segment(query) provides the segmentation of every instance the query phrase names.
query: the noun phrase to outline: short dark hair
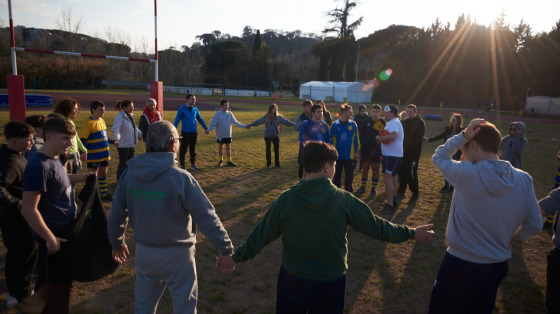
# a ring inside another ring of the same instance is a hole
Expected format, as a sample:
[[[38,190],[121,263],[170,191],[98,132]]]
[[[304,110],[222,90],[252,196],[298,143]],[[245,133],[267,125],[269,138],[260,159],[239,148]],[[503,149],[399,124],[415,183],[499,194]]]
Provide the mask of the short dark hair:
[[[374,104],[372,107],[372,111],[374,109],[380,110],[378,111],[382,111],[382,107],[378,104]]]
[[[481,148],[484,152],[486,152],[498,154],[499,150],[501,144],[502,136],[500,132],[493,123],[486,122],[480,126],[480,131],[476,134],[472,140],[476,141],[476,142]]]
[[[65,98],[63,99],[57,103],[54,109],[54,113],[58,113],[61,114],[67,118],[70,118],[71,114],[73,111],[76,104],[79,106],[79,104],[77,100],[70,98]]]
[[[325,163],[334,163],[338,158],[338,153],[336,149],[332,145],[325,143],[321,141],[308,141],[305,145],[302,150],[302,161],[304,169],[308,173],[316,173],[321,170]]]
[[[319,109],[323,109],[321,105],[320,105],[314,104],[316,105],[312,105],[311,110],[312,114],[313,113],[317,110]]]
[[[346,104],[342,104],[340,107],[340,109],[341,113],[345,112],[353,108],[351,106]]]
[[[304,107],[308,105],[314,106],[313,105],[313,101],[309,99],[305,99],[302,104],[303,108]]]
[[[222,106],[227,103],[228,103],[228,100],[226,99],[222,99],[220,102],[220,106]]]
[[[186,98],[187,100],[194,96],[193,94],[189,93],[187,95],[186,93]]]
[[[24,122],[18,121],[11,121],[6,124],[4,130],[4,134],[6,138],[6,140],[9,140],[15,138],[25,138],[27,137],[31,134],[35,134],[35,132],[34,128],[30,125]]]
[[[43,129],[43,133],[46,138],[46,134],[53,133],[60,133],[75,136],[76,132],[74,125],[67,119],[61,115],[59,116],[54,116],[47,119],[44,124]]]
[[[93,110],[97,109],[99,107],[105,107],[105,104],[100,100],[95,100],[91,102],[90,106],[90,110],[93,114]]]
[[[24,122],[30,125],[35,128],[43,128],[44,122],[45,122],[47,118],[43,115],[32,115],[25,118]]]
[[[417,112],[417,109],[416,105],[412,104],[408,104],[406,108],[410,108],[414,110],[414,112]]]

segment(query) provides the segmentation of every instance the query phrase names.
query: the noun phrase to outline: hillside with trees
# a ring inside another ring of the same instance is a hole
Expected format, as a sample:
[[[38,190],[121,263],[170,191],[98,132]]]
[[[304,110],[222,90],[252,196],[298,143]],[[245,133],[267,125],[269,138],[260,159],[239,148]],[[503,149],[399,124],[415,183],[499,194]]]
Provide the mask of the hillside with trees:
[[[170,47],[159,52],[159,79],[167,85],[184,86],[195,83],[222,84],[228,88],[239,88],[269,90],[292,90],[296,95],[300,84],[311,80],[354,81],[369,82],[375,86],[373,101],[384,103],[415,103],[419,105],[438,105],[442,103],[465,107],[485,107],[491,102],[504,109],[515,110],[522,108],[526,95],[560,96],[560,20],[547,32],[533,34],[531,27],[522,20],[516,25],[506,25],[504,13],[488,26],[476,24],[469,17],[459,16],[454,26],[443,24],[437,19],[425,29],[404,25],[391,25],[384,29],[374,31],[367,37],[356,39],[353,32],[360,26],[362,17],[352,20],[350,14],[357,4],[345,0],[342,7],[327,12],[328,24],[321,35],[304,33],[300,30],[288,31],[266,29],[262,32],[249,26],[244,27],[241,36],[233,36],[217,30],[197,36],[198,41],[190,46]],[[102,88],[102,80],[133,82],[148,82],[154,79],[153,65],[148,63],[56,56],[44,54],[18,53],[18,74],[24,75],[26,87],[31,88],[34,80],[37,88]],[[108,28],[102,36],[95,37],[79,34],[79,27],[63,27],[57,30],[34,29],[18,26],[16,30],[16,46],[48,50],[75,51],[97,54],[143,58],[154,58],[148,51],[149,44],[143,43],[132,46],[128,38]],[[0,68],[2,73],[11,73],[11,65],[8,28],[1,28],[0,33]],[[388,79],[379,77],[388,68],[393,73]],[[6,85],[6,75],[0,77],[0,84]]]

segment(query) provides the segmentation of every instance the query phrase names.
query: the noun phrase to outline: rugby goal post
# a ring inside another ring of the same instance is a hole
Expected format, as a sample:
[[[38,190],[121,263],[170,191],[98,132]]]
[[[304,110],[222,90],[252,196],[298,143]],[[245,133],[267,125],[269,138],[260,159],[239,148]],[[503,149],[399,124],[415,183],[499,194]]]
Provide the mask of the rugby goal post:
[[[51,54],[91,58],[113,59],[125,61],[146,62],[154,63],[155,67],[154,71],[155,75],[154,81],[150,82],[150,96],[157,101],[157,105],[156,109],[163,115],[163,83],[158,80],[158,59],[157,36],[157,0],[154,0],[155,50],[154,59],[145,59],[117,56],[103,55],[75,52],[71,52],[25,48],[15,46],[15,35],[12,16],[12,11],[11,0],[8,0],[10,35],[11,54],[12,66],[12,74],[7,74],[8,104],[9,102],[10,121],[21,121],[25,119],[26,113],[25,88],[24,83],[24,77],[17,74],[17,68],[16,51],[23,52]]]

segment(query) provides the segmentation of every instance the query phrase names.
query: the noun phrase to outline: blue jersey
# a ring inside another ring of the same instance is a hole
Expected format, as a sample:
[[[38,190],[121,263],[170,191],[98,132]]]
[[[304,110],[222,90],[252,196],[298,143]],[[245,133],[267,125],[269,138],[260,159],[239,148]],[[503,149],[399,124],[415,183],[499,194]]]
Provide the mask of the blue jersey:
[[[336,120],[332,125],[330,130],[332,138],[332,142],[333,146],[337,149],[339,156],[338,160],[354,159],[354,154],[360,150],[360,145],[357,124],[353,120],[349,120],[346,122],[341,122],[340,120]]]
[[[176,129],[180,121],[181,123],[181,132],[197,133],[197,120],[206,131],[207,127],[199,112],[198,108],[194,107],[190,107],[185,104],[178,109],[174,123],[174,127],[175,125]]]
[[[320,141],[331,144],[331,137],[329,129],[327,124],[323,121],[316,122],[312,120],[306,120],[302,125],[299,135],[299,139],[300,147],[303,147],[305,142],[313,140]]]

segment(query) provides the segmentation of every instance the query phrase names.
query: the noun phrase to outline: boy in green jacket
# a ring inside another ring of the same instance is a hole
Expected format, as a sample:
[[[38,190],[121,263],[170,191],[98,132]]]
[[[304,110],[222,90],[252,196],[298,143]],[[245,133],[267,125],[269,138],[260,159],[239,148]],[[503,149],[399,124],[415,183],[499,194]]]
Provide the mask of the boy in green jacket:
[[[279,273],[276,309],[277,313],[311,312],[322,313],[326,312],[343,313],[345,295],[348,246],[347,239],[347,225],[351,226],[357,231],[379,240],[398,243],[413,239],[419,242],[425,242],[434,235],[431,224],[411,229],[405,226],[394,224],[373,214],[368,206],[350,193],[337,188],[331,181],[335,171],[335,166],[338,155],[337,150],[329,144],[318,141],[308,141],[302,150],[302,162],[307,176],[297,184],[281,194],[271,206],[264,217],[253,230],[244,244],[240,246],[232,256],[224,255],[216,258],[216,265],[225,273],[233,272],[236,264],[255,257],[265,246],[282,236],[282,265]]]

